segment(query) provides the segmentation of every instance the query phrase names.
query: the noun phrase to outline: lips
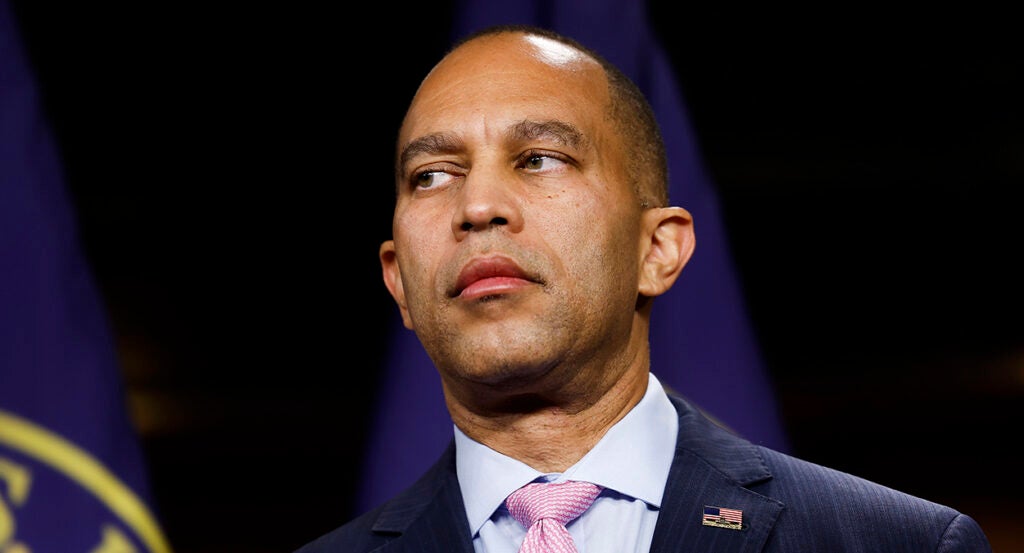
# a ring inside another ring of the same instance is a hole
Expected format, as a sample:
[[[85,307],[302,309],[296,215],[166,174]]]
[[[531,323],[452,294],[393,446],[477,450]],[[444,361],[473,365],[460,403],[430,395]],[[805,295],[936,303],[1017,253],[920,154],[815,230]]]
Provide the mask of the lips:
[[[462,268],[458,276],[455,287],[451,294],[452,298],[460,296],[470,299],[487,295],[494,295],[511,291],[521,287],[526,284],[537,282],[513,261],[505,257],[496,256],[491,257],[475,259]]]

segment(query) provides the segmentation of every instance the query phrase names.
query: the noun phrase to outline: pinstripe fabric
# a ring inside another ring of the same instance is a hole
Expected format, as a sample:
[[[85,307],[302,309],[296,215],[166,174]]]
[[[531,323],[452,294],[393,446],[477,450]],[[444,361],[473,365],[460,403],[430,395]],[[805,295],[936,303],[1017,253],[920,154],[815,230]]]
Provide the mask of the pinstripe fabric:
[[[601,487],[588,482],[567,481],[558,483],[531,483],[513,492],[506,500],[506,505],[512,517],[526,528],[527,532],[519,551],[521,553],[576,553],[577,549],[570,534],[565,525],[576,518],[589,508],[601,491]]]
[[[947,506],[909,495],[867,480],[755,445],[721,428],[684,399],[669,396],[680,416],[675,455],[649,553],[701,552],[708,553],[992,553],[986,536],[974,519]],[[300,553],[473,553],[472,539],[455,469],[454,440],[437,464],[413,486],[386,503],[300,549]],[[719,528],[702,525],[701,518],[705,504],[743,511],[742,529]]]

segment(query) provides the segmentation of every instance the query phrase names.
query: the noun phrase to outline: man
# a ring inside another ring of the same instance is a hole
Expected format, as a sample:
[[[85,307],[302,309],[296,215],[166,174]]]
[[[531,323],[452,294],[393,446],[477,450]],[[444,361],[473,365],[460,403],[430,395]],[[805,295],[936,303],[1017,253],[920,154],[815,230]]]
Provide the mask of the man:
[[[665,154],[653,113],[634,84],[596,54],[570,40],[540,29],[501,26],[467,38],[440,61],[416,92],[399,132],[393,238],[380,247],[383,276],[407,327],[415,331],[438,370],[456,433],[452,445],[432,469],[401,495],[301,548],[301,553],[377,551],[513,552],[551,537],[586,552],[679,551],[991,551],[976,521],[955,510],[755,445],[714,424],[686,400],[666,394],[649,365],[648,326],[654,298],[671,288],[695,248],[693,221],[688,211],[668,204]],[[541,488],[525,485],[545,481],[590,487],[573,496],[573,518],[531,526],[523,513]]]

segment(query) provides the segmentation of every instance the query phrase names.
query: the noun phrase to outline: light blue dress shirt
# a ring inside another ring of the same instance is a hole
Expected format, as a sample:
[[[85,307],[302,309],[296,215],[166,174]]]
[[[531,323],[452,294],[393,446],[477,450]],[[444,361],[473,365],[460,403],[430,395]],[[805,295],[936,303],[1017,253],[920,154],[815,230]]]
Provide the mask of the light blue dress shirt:
[[[567,526],[580,553],[620,553],[649,551],[674,451],[678,426],[677,414],[657,378],[650,373],[647,391],[639,403],[606,433],[591,451],[563,473],[545,474],[469,438],[455,427],[457,473],[476,553],[516,553],[527,531],[507,512],[503,501],[513,491],[534,480],[547,481],[581,480],[595,483],[605,488],[588,511]]]

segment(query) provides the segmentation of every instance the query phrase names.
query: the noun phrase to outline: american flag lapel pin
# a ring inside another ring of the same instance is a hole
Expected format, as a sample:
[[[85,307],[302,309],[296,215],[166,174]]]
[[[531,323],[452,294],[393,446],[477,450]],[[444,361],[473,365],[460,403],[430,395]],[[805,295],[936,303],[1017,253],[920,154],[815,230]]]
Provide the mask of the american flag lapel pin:
[[[711,526],[721,528],[726,528],[738,530],[742,530],[742,511],[737,509],[732,509],[705,505],[703,509],[702,522],[703,526]]]

